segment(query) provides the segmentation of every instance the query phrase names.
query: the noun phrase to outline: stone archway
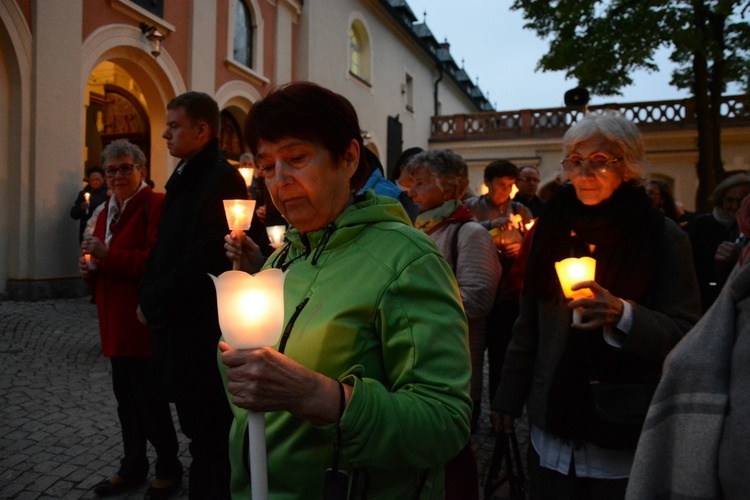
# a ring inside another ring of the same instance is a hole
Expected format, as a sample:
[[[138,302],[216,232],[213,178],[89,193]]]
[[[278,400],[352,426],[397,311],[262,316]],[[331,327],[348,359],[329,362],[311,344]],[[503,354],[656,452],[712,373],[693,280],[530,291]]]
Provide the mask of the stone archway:
[[[21,251],[28,235],[28,205],[29,195],[27,189],[30,172],[29,146],[32,37],[22,13],[14,2],[0,2],[0,234],[4,235],[0,239],[0,298],[8,293],[8,279],[24,276],[28,269],[28,254]]]
[[[154,182],[157,190],[162,190],[178,161],[170,156],[161,135],[165,127],[166,105],[173,97],[186,91],[185,82],[167,48],[163,48],[160,56],[156,59],[151,55],[149,46],[144,43],[141,31],[134,26],[120,25],[109,25],[94,31],[83,43],[82,71],[83,81],[87,81],[89,76],[100,63],[108,61],[117,65],[133,78],[142,95],[141,103],[146,110],[148,115],[151,152],[149,170],[151,178]]]
[[[91,74],[87,83],[85,135],[85,171],[94,166],[99,166],[102,149],[115,139],[126,139],[140,147],[148,160],[148,167],[151,163],[151,144],[150,123],[147,110],[143,104],[144,97],[133,77],[118,65],[108,60],[99,64]]]

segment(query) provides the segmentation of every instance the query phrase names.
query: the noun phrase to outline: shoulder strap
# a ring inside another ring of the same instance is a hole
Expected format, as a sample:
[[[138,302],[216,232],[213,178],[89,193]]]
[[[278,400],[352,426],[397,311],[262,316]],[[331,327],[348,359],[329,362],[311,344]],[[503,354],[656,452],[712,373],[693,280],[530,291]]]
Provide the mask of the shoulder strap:
[[[458,241],[459,233],[461,229],[465,222],[460,222],[457,229],[454,234],[452,241],[452,245],[451,249],[452,251],[452,255],[453,271],[455,276],[457,269],[457,263],[458,245]]]

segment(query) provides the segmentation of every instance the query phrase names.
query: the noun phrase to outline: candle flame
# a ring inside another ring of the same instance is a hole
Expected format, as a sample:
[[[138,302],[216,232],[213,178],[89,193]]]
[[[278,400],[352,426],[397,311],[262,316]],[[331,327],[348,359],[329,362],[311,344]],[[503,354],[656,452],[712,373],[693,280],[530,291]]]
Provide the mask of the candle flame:
[[[593,296],[591,290],[587,288],[574,291],[571,289],[573,285],[585,281],[591,281],[595,279],[595,271],[596,261],[590,257],[583,257],[579,259],[573,258],[565,259],[555,263],[555,267],[561,286],[566,297],[574,299]]]
[[[230,230],[237,231],[244,231],[249,229],[251,224],[253,211],[255,207],[255,200],[243,200],[224,200],[224,205],[227,222]]]
[[[253,275],[238,271],[228,271],[217,277],[210,275],[216,287],[219,322],[225,341],[232,347],[248,349],[273,345],[278,341],[284,326],[284,300],[283,293],[284,273],[278,269],[271,268]]]
[[[246,167],[241,167],[238,169],[245,181],[247,187],[249,188],[252,183],[254,172],[254,168]]]
[[[527,224],[526,222],[525,227],[527,231],[531,229],[534,225],[536,221],[536,219],[531,219]]]

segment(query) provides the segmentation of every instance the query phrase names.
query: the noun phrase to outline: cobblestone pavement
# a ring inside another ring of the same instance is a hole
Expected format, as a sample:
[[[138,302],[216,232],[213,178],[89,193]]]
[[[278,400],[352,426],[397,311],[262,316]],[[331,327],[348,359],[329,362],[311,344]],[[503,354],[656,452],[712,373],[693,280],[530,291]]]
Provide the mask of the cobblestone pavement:
[[[87,297],[37,302],[18,302],[0,301],[0,499],[24,500],[54,498],[77,499],[96,499],[91,490],[95,484],[116,472],[121,452],[120,433],[115,401],[111,387],[110,362],[101,355],[96,308]],[[478,460],[480,485],[484,480],[494,442],[485,405],[479,428],[471,438]],[[175,417],[175,423],[180,439],[180,459],[186,467],[190,462],[186,441],[180,431]],[[113,498],[141,499],[153,478],[153,474],[143,486],[127,495]],[[172,498],[187,499],[187,466],[182,490]],[[528,441],[522,429],[518,437],[523,449]]]

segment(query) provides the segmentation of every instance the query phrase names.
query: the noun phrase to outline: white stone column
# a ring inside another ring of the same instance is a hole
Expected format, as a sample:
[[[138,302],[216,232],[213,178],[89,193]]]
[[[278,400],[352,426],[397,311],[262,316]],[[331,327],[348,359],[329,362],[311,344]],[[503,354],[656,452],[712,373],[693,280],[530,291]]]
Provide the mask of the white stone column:
[[[58,278],[74,278],[79,281],[78,264],[78,222],[70,218],[69,211],[82,184],[84,135],[84,113],[83,98],[85,82],[81,82],[82,42],[82,17],[83,3],[79,0],[34,0],[32,4],[32,35],[34,40],[31,99],[31,153],[29,215],[30,230],[26,249],[29,253],[29,276],[22,277],[61,282]]]
[[[276,35],[275,46],[276,51],[275,70],[274,80],[276,85],[283,84],[291,81],[293,76],[292,68],[294,63],[292,49],[293,45],[292,34],[293,24],[295,24],[299,16],[299,11],[298,6],[288,1],[282,0],[277,3]]]
[[[190,41],[188,71],[188,89],[207,93],[211,96],[215,96],[216,50],[216,44],[217,8],[214,0],[191,0],[190,7]]]

